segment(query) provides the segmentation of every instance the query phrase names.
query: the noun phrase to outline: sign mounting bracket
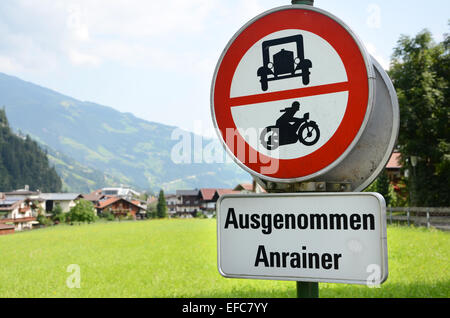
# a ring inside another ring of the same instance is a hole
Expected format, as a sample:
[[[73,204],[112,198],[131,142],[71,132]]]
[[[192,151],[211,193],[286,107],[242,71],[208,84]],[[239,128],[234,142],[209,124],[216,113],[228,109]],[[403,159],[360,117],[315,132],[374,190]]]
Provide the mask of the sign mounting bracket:
[[[324,181],[312,181],[292,183],[280,183],[268,181],[257,178],[255,181],[261,185],[265,189],[269,192],[273,193],[300,192],[352,192],[353,190],[350,182]]]

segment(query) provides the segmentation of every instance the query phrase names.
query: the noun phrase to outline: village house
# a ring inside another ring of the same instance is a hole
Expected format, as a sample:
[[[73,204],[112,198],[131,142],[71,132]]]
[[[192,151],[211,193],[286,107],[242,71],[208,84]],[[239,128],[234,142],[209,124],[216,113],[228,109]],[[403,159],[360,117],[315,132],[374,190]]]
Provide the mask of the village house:
[[[199,212],[203,213],[210,216],[215,213],[217,201],[221,195],[227,194],[250,193],[255,186],[251,184],[241,184],[233,189],[215,188],[205,188],[190,190],[177,190],[175,195],[166,195],[165,197],[168,210],[169,216],[194,217]],[[262,189],[260,192],[264,192]]]
[[[202,211],[208,214],[212,214],[215,212],[216,208],[216,201],[213,200],[214,195],[217,189],[213,188],[201,188],[199,192],[199,196],[200,206]]]
[[[9,198],[3,195],[0,199],[0,224],[4,226],[2,226],[3,230],[6,230],[7,226],[13,226],[15,231],[20,231],[28,229],[32,229],[33,224],[37,224],[36,216],[32,208],[33,204],[29,199]]]
[[[402,176],[401,173],[402,164],[401,166],[401,154],[398,152],[394,151],[391,156],[385,168],[390,181],[395,185]]]
[[[165,195],[167,210],[169,217],[175,215],[177,211],[177,207],[179,203],[178,196],[175,194],[167,194],[169,195]]]
[[[199,189],[193,190],[177,190],[176,192],[178,203],[176,213],[178,216],[185,217],[194,217],[197,212],[201,210],[200,206],[199,193]]]
[[[136,200],[128,200],[120,197],[110,196],[98,202],[98,203],[95,207],[98,215],[104,214],[108,212],[113,214],[116,217],[126,217],[130,215],[135,219],[145,219],[146,210],[140,205],[140,201]]]
[[[68,213],[72,207],[76,205],[77,200],[81,199],[82,195],[78,193],[40,193],[39,198],[44,201],[41,205],[46,214],[50,214],[58,204],[61,208],[63,213]]]

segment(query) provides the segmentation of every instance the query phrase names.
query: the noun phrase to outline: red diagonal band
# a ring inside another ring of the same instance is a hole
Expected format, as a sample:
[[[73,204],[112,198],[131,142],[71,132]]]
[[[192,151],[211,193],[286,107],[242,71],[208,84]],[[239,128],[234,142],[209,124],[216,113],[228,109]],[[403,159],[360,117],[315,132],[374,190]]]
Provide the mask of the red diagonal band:
[[[304,97],[318,95],[327,94],[349,90],[349,82],[341,82],[330,84],[296,89],[260,94],[230,98],[230,106],[240,106],[259,103],[268,102],[287,99]]]

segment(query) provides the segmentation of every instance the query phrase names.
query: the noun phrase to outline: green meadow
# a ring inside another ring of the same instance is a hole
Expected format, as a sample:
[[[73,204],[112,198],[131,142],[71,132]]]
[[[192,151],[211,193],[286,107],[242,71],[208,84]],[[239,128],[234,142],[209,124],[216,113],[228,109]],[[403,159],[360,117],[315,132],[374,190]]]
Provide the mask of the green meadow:
[[[296,297],[295,282],[234,279],[225,279],[218,273],[216,263],[216,222],[212,219],[159,220],[98,223],[87,225],[63,225],[0,237],[0,297],[226,297]],[[320,283],[320,297],[450,297],[450,233],[431,229],[396,226],[388,226],[389,278],[380,288],[370,288],[366,286]],[[73,273],[67,271],[70,264],[80,265],[80,288],[69,288],[66,283]]]

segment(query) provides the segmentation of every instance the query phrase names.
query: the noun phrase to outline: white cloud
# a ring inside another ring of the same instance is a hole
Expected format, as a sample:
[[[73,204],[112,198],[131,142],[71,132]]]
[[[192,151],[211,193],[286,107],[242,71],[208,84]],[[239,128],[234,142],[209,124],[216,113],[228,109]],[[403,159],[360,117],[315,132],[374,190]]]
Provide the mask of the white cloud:
[[[19,66],[32,70],[30,61],[35,60],[34,55],[38,52],[39,60],[34,66],[40,65],[36,70],[56,63],[61,65],[67,61],[77,66],[96,66],[103,62],[112,61],[126,66],[143,67],[152,67],[172,69],[193,59],[193,42],[201,40],[202,32],[208,32],[208,20],[212,16],[211,11],[217,8],[218,0],[183,0],[153,1],[131,0],[95,0],[52,1],[46,0],[35,1],[20,0],[7,5],[0,3],[0,37],[3,43],[0,47],[0,55],[4,56],[2,63],[4,70]],[[5,59],[10,56],[14,58],[14,64],[11,58]],[[20,37],[20,42],[14,39]]]
[[[21,68],[20,65],[19,65],[9,57],[0,55],[0,72],[13,73],[18,71],[22,69]]]
[[[98,66],[101,62],[100,58],[96,56],[83,53],[72,49],[68,51],[68,56],[73,65],[81,65]]]
[[[188,1],[182,0],[160,1],[124,0],[120,0],[112,1],[108,0],[88,1],[79,1],[80,6],[88,17],[90,30],[100,36],[110,35],[135,38],[166,35],[170,33],[177,33],[182,34],[201,31],[206,28],[205,21],[210,15],[211,11],[216,5],[219,0],[194,0]]]

